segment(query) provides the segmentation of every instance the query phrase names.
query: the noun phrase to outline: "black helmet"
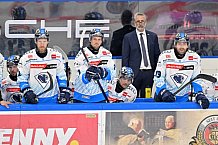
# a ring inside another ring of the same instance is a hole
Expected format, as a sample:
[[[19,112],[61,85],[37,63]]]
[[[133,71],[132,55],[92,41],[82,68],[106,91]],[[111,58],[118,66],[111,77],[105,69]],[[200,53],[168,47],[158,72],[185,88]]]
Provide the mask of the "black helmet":
[[[48,40],[49,42],[49,35],[47,30],[43,28],[44,29],[37,29],[35,33],[35,41],[36,43],[37,39],[43,38]]]
[[[102,41],[104,37],[104,35],[101,31],[101,29],[94,29],[90,32],[89,37],[90,42],[93,36],[102,37]]]
[[[16,7],[12,9],[12,18],[15,20],[25,20],[26,18],[26,11],[24,7],[20,6],[18,7]]]
[[[7,60],[7,68],[8,68],[14,65],[18,65],[20,58],[20,56],[16,55],[11,55],[13,56],[9,56]]]
[[[183,32],[179,32],[181,33],[177,33],[177,34],[174,41],[174,45],[176,45],[177,42],[186,42],[189,46],[190,42],[187,34]]]
[[[124,67],[121,68],[120,78],[121,77],[132,79],[134,78],[134,74],[133,70],[129,67],[124,66]]]
[[[85,15],[84,19],[87,20],[103,20],[104,18],[102,14],[98,12],[90,12],[86,14]]]

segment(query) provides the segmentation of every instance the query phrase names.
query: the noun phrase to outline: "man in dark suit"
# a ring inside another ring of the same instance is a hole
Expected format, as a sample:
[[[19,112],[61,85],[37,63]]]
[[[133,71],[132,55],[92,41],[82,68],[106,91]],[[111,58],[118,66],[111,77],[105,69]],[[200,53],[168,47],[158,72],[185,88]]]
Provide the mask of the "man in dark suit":
[[[136,88],[138,92],[138,97],[144,98],[145,96],[149,98],[148,94],[145,94],[145,90],[148,88],[150,92],[153,84],[153,78],[157,63],[160,52],[157,34],[154,33],[145,29],[147,22],[147,17],[145,14],[141,13],[136,13],[134,17],[134,23],[136,27],[136,30],[129,33],[124,36],[123,44],[122,49],[122,66],[127,66],[132,68],[134,72],[135,75],[133,84]]]
[[[121,56],[122,54],[122,44],[124,35],[135,30],[135,27],[132,26],[131,23],[133,15],[131,11],[130,10],[127,10],[123,11],[123,12],[121,16],[121,22],[123,26],[123,27],[113,32],[113,34],[111,42],[110,50],[113,56]]]

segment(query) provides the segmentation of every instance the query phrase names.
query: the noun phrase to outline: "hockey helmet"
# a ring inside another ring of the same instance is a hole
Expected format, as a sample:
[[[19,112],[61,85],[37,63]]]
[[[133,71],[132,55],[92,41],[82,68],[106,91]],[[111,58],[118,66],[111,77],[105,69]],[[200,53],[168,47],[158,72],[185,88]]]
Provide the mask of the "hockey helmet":
[[[20,58],[20,56],[16,55],[11,55],[13,56],[9,56],[7,60],[7,68],[8,68],[14,65],[18,65]]]
[[[175,46],[177,42],[185,42],[189,45],[190,42],[187,34],[183,32],[180,32],[179,34],[178,32],[174,40],[174,44]]]
[[[47,30],[43,28],[39,29],[37,29],[35,33],[35,41],[36,43],[37,39],[47,39],[49,42],[49,35]]]
[[[16,7],[12,9],[12,13],[11,14],[13,19],[16,20],[25,20],[26,18],[26,11],[24,7],[20,6],[18,7]]]
[[[87,20],[103,20],[104,18],[102,14],[98,12],[90,12],[86,14],[85,13],[84,19]]]
[[[134,77],[134,73],[133,70],[129,67],[127,67],[125,66],[121,68],[120,78],[121,77],[131,79],[135,78]]]
[[[104,35],[101,30],[102,29],[96,29],[98,28],[94,29],[90,32],[89,37],[89,41],[91,41],[92,37],[96,36],[97,37],[102,37],[102,41],[104,37]]]

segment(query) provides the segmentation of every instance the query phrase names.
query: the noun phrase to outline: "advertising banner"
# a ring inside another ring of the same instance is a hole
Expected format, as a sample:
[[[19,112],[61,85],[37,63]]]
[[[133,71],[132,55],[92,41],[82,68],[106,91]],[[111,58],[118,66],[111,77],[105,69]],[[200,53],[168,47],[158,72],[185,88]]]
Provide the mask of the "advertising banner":
[[[126,112],[107,112],[106,117],[106,129],[105,131],[106,145],[214,145],[218,144],[218,140],[217,136],[218,132],[218,115],[217,110],[189,110],[191,111],[183,110],[178,110],[174,111],[160,111]]]
[[[65,113],[69,111],[54,113],[54,111],[50,111],[45,113],[41,112],[39,113],[36,111],[31,113],[27,112],[23,114],[16,113],[12,115],[9,111],[7,115],[0,115],[1,120],[0,135],[0,144],[9,145],[59,145],[98,145],[98,121],[99,117],[98,113]]]

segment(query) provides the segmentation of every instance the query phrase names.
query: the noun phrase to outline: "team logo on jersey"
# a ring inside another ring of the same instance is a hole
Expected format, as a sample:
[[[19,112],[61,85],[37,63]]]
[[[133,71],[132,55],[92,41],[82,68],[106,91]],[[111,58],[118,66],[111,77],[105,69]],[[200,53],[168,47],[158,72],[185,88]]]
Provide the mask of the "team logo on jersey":
[[[50,81],[51,81],[48,73],[46,72],[43,72],[39,73],[39,74],[35,76],[35,78],[39,83],[43,89],[45,89]]]
[[[188,77],[187,75],[183,74],[175,74],[171,76],[170,76],[173,81],[176,85],[178,87],[179,87],[185,82]]]
[[[217,145],[218,143],[218,115],[212,115],[210,116],[209,116],[203,119],[200,124],[199,124],[196,132],[196,136],[192,137],[192,139],[195,140],[190,142],[189,145],[193,145],[197,144],[202,145]]]

